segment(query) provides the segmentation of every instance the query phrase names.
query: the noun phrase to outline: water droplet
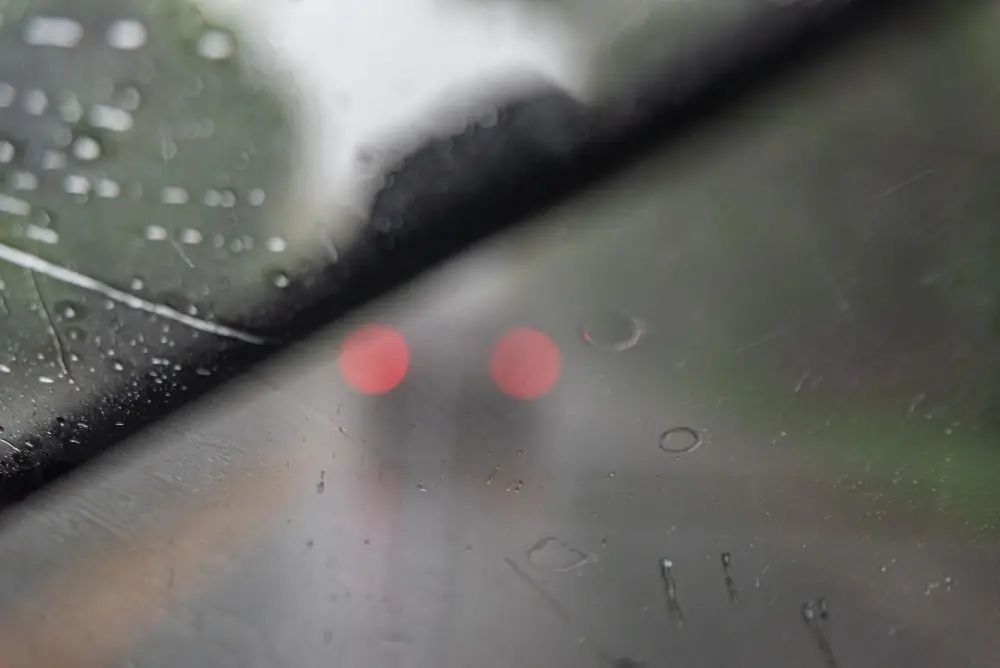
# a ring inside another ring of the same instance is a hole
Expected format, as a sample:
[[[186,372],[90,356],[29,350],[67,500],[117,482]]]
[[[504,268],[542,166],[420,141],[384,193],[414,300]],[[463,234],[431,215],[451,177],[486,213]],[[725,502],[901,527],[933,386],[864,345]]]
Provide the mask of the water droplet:
[[[6,108],[11,106],[16,98],[17,92],[15,88],[6,82],[0,82],[0,108]]]
[[[487,110],[478,118],[478,126],[485,128],[490,128],[496,126],[500,119],[500,110],[494,107]]]
[[[87,335],[86,331],[78,327],[71,327],[66,330],[66,335],[68,340],[75,343],[81,343],[87,341]]]
[[[63,189],[69,194],[84,196],[90,192],[91,188],[90,182],[86,177],[79,175],[67,175],[63,182]]]
[[[65,320],[70,321],[77,320],[83,317],[84,313],[83,309],[76,303],[68,301],[60,302],[55,306],[55,312]]]
[[[290,279],[288,275],[283,272],[279,271],[273,273],[270,280],[273,285],[278,288],[283,289],[290,285]]]
[[[161,203],[174,205],[187,203],[189,196],[187,189],[179,187],[165,187],[161,189]]]
[[[644,327],[637,319],[623,315],[615,311],[607,311],[590,317],[581,328],[581,335],[584,341],[595,348],[616,353],[623,352],[635,346],[642,338],[645,331]]]
[[[72,146],[73,155],[77,158],[84,161],[90,161],[95,160],[101,156],[101,147],[97,140],[88,136],[80,136],[74,142]]]
[[[25,43],[34,46],[43,46],[63,48],[73,48],[77,46],[83,37],[84,31],[82,24],[72,19],[60,17],[36,16],[27,21],[24,26],[22,37]]]
[[[218,30],[211,30],[204,33],[199,40],[197,46],[197,52],[202,57],[211,60],[223,60],[229,58],[233,53],[235,49],[233,38],[226,33]]]
[[[426,486],[421,482],[418,482],[417,487],[418,490],[422,492],[427,492],[428,490]]]
[[[257,188],[252,190],[248,193],[247,200],[250,205],[255,207],[260,206],[265,202],[266,195],[264,190]]]
[[[153,241],[161,241],[166,239],[168,235],[167,230],[163,227],[159,225],[151,225],[146,228],[146,239]]]
[[[141,23],[133,19],[125,19],[113,22],[110,26],[107,33],[107,44],[113,48],[121,50],[135,50],[140,48],[146,43],[148,35],[145,26]]]
[[[130,284],[130,288],[134,291],[141,291],[144,287],[144,281],[140,278],[136,277],[131,280]]]
[[[13,172],[10,182],[11,187],[15,190],[28,191],[37,190],[39,181],[36,175],[29,172],[21,171]]]
[[[826,661],[826,665],[835,668],[839,665],[831,645],[823,631],[821,622],[828,618],[824,615],[825,605],[825,600],[821,598],[814,602],[809,600],[801,606],[800,613],[814,643]],[[817,613],[817,606],[822,606]]]
[[[65,167],[67,162],[66,154],[60,151],[52,150],[46,150],[42,156],[41,163],[42,169],[51,171],[61,169]]]
[[[13,161],[13,160],[16,155],[16,150],[13,144],[4,140],[0,140],[0,163],[4,164],[8,164]]]
[[[89,121],[94,127],[101,128],[116,132],[125,132],[132,129],[134,122],[132,115],[126,110],[113,107],[106,105],[96,105],[91,108],[89,116]]]
[[[50,377],[46,376],[39,376],[39,378],[38,379],[40,383],[45,384],[54,384],[54,379]]]
[[[27,201],[6,195],[0,194],[0,212],[2,212],[17,216],[26,216],[30,214],[31,210],[31,206]]]
[[[24,107],[26,112],[31,115],[39,116],[45,113],[48,107],[49,102],[48,97],[42,90],[32,90],[27,92],[24,98]]]
[[[740,601],[739,593],[732,576],[731,565],[731,554],[728,552],[722,552],[721,559],[724,576],[724,583],[731,603],[738,604]]]
[[[0,373],[8,374],[12,371],[10,367],[5,364],[0,364]]]
[[[286,241],[280,237],[271,237],[266,242],[266,248],[270,251],[276,253],[281,253],[285,251],[287,247]]]
[[[196,245],[201,243],[203,239],[201,232],[195,229],[186,229],[182,231],[180,238],[182,243],[190,245]]]
[[[320,479],[316,486],[316,490],[317,494],[323,494],[325,490],[325,471],[320,471]]]
[[[703,440],[699,432],[689,427],[682,426],[672,428],[667,430],[662,433],[659,439],[659,448],[665,452],[674,453],[689,453],[701,446]]]
[[[132,112],[137,111],[141,104],[141,94],[137,89],[131,86],[127,86],[116,91],[114,97],[115,106],[124,110]]]
[[[59,111],[60,115],[65,122],[69,124],[75,124],[83,118],[84,110],[82,105],[76,96],[72,94],[68,94],[62,101],[59,106]]]
[[[943,582],[939,581],[929,582],[926,587],[924,594],[925,596],[929,596],[933,592],[945,585],[946,591],[951,592],[952,578],[950,577],[946,577]]]
[[[112,180],[104,178],[100,178],[97,183],[95,189],[97,196],[106,199],[114,199],[120,196],[121,192],[121,188],[118,183]]]
[[[25,228],[25,235],[28,239],[42,243],[53,245],[57,244],[60,239],[59,234],[54,230],[31,224]]]
[[[674,618],[678,627],[681,628],[685,625],[685,617],[678,598],[676,581],[672,571],[674,564],[670,558],[665,557],[660,560],[660,573],[665,589],[668,610]]]
[[[530,548],[527,553],[528,560],[537,567],[556,572],[565,572],[581,567],[590,561],[590,556],[582,551],[568,545],[555,537],[545,537]]]

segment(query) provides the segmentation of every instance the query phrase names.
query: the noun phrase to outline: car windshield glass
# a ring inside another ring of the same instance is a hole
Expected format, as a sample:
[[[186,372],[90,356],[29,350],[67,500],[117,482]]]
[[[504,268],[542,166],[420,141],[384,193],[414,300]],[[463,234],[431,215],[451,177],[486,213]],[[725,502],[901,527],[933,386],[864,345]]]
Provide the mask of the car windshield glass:
[[[230,666],[481,666],[991,666],[1000,663],[995,639],[1000,468],[997,440],[997,209],[1000,17],[993,4],[964,4],[858,36],[619,171],[534,212],[525,226],[477,247],[324,329],[324,314],[309,313],[316,334],[277,353],[281,319],[298,328],[316,290],[351,284],[355,249],[380,257],[388,242],[422,240],[407,207],[440,215],[456,238],[505,203],[478,183],[500,184],[509,196],[553,183],[519,178],[532,160],[573,172],[575,141],[596,134],[593,109],[625,110],[631,83],[746,24],[760,9],[801,3],[367,1],[211,2],[195,6],[164,0],[0,0],[0,492],[0,666]],[[250,360],[249,349],[276,353],[246,375],[129,437],[126,428]],[[122,446],[17,504],[24,492],[122,438]],[[505,152],[478,138],[514,128]]]

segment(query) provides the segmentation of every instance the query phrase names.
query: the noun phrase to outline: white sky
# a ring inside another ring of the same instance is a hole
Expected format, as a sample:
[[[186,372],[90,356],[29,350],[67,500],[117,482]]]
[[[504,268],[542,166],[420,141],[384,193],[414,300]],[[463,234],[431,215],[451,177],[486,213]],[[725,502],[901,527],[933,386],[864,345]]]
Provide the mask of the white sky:
[[[323,196],[340,204],[351,198],[357,177],[356,149],[383,142],[402,131],[423,132],[449,115],[441,107],[466,104],[484,92],[496,94],[497,78],[533,73],[577,92],[582,88],[584,62],[571,30],[556,14],[507,0],[201,0],[203,5],[228,12],[273,46],[284,68],[290,68],[309,111],[310,152],[315,163],[305,172],[325,189]]]

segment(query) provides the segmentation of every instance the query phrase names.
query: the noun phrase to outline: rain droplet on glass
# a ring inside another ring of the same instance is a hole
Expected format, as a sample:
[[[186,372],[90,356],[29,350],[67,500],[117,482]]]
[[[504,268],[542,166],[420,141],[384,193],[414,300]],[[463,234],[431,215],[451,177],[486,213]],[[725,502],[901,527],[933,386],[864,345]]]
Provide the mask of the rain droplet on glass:
[[[211,30],[204,33],[199,40],[197,46],[197,52],[202,57],[211,60],[223,60],[231,57],[235,49],[233,38],[226,33],[219,30]]]
[[[638,344],[645,332],[643,325],[635,318],[629,317],[615,311],[608,311],[603,313],[593,315],[585,321],[581,328],[581,336],[586,343],[598,349],[617,353],[626,351]]]
[[[701,434],[694,429],[684,426],[679,426],[667,430],[662,433],[659,439],[659,448],[666,452],[678,454],[683,453],[688,453],[693,451],[702,445],[703,441]]]
[[[135,50],[140,48],[145,45],[148,36],[147,31],[144,25],[138,21],[133,19],[123,19],[113,22],[110,26],[107,33],[107,41],[108,45],[115,49],[124,50]]]

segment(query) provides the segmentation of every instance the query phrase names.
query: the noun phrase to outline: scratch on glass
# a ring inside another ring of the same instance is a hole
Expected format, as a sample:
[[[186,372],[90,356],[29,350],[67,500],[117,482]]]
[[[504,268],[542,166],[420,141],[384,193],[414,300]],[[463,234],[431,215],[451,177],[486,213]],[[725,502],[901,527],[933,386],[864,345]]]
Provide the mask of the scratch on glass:
[[[39,286],[35,272],[28,268],[28,274],[34,290],[39,302],[43,316],[46,322],[47,331],[56,351],[58,363],[63,376],[72,381],[73,377],[69,368],[64,347],[61,338],[55,328],[53,319]]]

